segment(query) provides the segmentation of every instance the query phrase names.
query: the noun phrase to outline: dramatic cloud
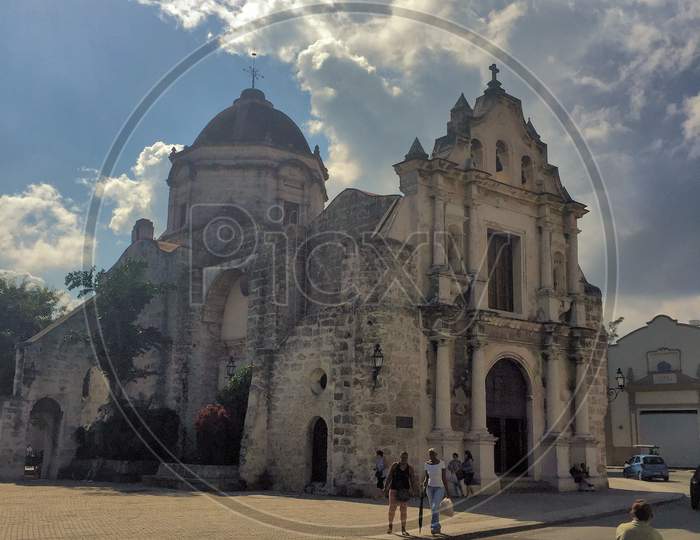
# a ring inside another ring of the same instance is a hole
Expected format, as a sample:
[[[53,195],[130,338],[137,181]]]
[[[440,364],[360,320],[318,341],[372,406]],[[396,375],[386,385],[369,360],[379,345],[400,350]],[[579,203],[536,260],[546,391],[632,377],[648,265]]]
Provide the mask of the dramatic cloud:
[[[132,176],[125,174],[100,180],[95,183],[95,194],[100,197],[111,211],[111,215],[108,226],[116,234],[124,234],[129,232],[137,218],[145,217],[157,221],[158,216],[155,207],[156,201],[167,200],[165,179],[168,174],[170,164],[168,157],[173,147],[178,150],[182,149],[182,145],[174,145],[159,141],[141,150],[135,165],[131,168]]]
[[[695,0],[623,0],[615,4],[598,0],[518,2],[473,2],[426,0],[407,0],[395,4],[436,15],[464,25],[511,52],[544,82],[571,113],[594,152],[606,184],[620,237],[621,291],[620,315],[646,304],[648,314],[627,320],[651,319],[661,298],[693,298],[700,295],[693,271],[700,263],[694,232],[700,227],[694,205],[700,197],[696,161],[700,156],[700,100],[697,94],[700,50],[700,4]],[[232,54],[246,54],[251,48],[287,63],[301,90],[309,95],[311,107],[306,129],[327,138],[330,196],[350,184],[376,192],[395,192],[398,186],[390,164],[401,160],[416,135],[429,153],[434,138],[442,134],[450,108],[462,90],[472,104],[489,75],[486,67],[495,60],[476,48],[441,31],[402,19],[339,14],[302,18],[233,40],[225,33],[266,14],[308,2],[276,0],[206,0],[141,0],[187,30],[208,25],[215,31],[224,30],[223,48]],[[593,210],[582,224],[581,265],[591,281],[604,286],[605,250],[596,197],[573,146],[541,102],[503,65],[501,77],[508,91],[520,99],[549,148],[550,162],[559,166],[568,190]],[[694,308],[670,303],[685,314]]]
[[[84,243],[80,211],[72,202],[64,198],[55,187],[44,183],[29,185],[22,193],[11,195],[0,195],[0,221],[4,224],[0,231],[0,266],[34,274],[53,269],[71,269],[79,263]]]

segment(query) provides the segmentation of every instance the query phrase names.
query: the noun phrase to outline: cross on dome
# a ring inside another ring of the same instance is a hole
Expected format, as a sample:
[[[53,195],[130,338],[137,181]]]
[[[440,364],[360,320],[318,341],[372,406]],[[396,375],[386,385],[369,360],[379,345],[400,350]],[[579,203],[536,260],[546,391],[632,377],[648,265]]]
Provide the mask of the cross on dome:
[[[495,63],[489,66],[489,69],[492,73],[492,81],[495,82],[497,81],[497,75],[500,71],[497,67]]]
[[[252,59],[251,63],[249,67],[243,69],[243,71],[249,73],[251,77],[251,88],[255,89],[255,81],[264,77],[260,71],[255,67],[255,62],[257,54],[256,52],[252,52],[251,55]]]

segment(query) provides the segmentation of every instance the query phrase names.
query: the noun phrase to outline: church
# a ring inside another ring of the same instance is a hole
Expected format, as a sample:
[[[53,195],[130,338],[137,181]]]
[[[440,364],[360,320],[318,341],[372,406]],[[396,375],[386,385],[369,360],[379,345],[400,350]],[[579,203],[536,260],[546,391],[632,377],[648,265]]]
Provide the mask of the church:
[[[182,427],[179,444],[184,457],[194,444],[194,421],[199,410],[213,401],[234,367],[251,364],[253,372],[238,473],[251,486],[265,473],[277,490],[354,496],[374,494],[374,452],[380,448],[391,462],[405,449],[418,468],[432,446],[446,459],[467,449],[474,455],[476,479],[483,493],[498,491],[505,480],[519,476],[552,490],[576,489],[568,471],[572,464],[586,462],[596,487],[606,488],[604,419],[607,407],[607,346],[602,326],[601,290],[587,282],[578,264],[579,221],[588,210],[568,194],[533,123],[523,116],[521,101],[505,92],[494,64],[491,79],[472,107],[462,93],[450,110],[445,132],[427,153],[417,137],[394,167],[399,194],[378,195],[349,187],[328,203],[326,184],[331,181],[317,146],[312,152],[301,129],[257,88],[250,88],[208,123],[191,145],[170,154],[168,228],[156,239],[151,221],[137,220],[130,245],[120,259],[146,260],[150,280],[175,285],[166,295],[151,302],[140,318],[170,337],[170,346],[140,358],[155,374],[127,385],[128,396],[177,411]],[[65,341],[64,335],[86,323],[81,308],[67,315],[18,347],[13,396],[0,403],[0,479],[21,478],[27,441],[44,449],[43,475],[53,479],[76,455],[75,429],[90,422],[108,394],[86,346]]]

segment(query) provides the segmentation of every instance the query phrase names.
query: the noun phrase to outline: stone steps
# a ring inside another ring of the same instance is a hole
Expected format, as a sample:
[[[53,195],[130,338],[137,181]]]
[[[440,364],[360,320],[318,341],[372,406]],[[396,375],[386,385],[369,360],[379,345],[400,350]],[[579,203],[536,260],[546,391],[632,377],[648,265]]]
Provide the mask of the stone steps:
[[[172,463],[172,464],[160,464],[157,474],[143,476],[142,483],[147,486],[183,490],[218,491],[237,491],[242,489],[243,485],[238,474],[238,468],[233,466],[207,466],[190,464],[184,465]]]
[[[540,481],[525,477],[515,478],[517,477],[504,477],[500,479],[500,492],[511,493],[527,493],[548,492],[552,492],[556,491],[552,485],[545,481]]]

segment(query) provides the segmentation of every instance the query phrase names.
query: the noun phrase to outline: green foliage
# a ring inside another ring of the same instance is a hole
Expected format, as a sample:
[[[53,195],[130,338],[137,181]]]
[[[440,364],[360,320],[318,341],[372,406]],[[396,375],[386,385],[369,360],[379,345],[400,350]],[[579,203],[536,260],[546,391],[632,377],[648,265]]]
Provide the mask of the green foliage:
[[[18,283],[11,279],[0,277],[0,395],[11,395],[15,368],[15,345],[31,337],[63,313],[64,309],[59,307],[60,298],[58,292],[49,288],[37,286],[26,281]]]
[[[252,378],[252,365],[245,365],[238,368],[227,384],[217,395],[217,402],[233,412],[240,412],[244,415],[247,408],[248,397]]]
[[[145,307],[156,297],[166,292],[171,287],[163,284],[155,284],[146,279],[147,262],[128,259],[121,264],[108,271],[102,270],[96,273],[94,268],[87,271],[77,271],[69,273],[64,281],[69,290],[78,290],[78,298],[93,295],[93,302],[88,306],[90,335],[72,334],[68,339],[78,339],[94,345],[99,365],[103,367],[113,393],[117,396],[121,395],[118,382],[122,384],[153,374],[150,370],[137,367],[134,362],[138,356],[154,348],[158,348],[166,343],[166,339],[159,330],[153,327],[143,327],[138,322],[138,317]]]
[[[624,317],[620,317],[612,321],[608,322],[606,330],[608,335],[608,342],[611,344],[615,343],[619,337],[618,332],[618,328],[620,324],[624,321]]]
[[[178,434],[180,421],[176,412],[168,408],[152,408],[154,409],[125,407],[124,414],[114,409],[103,418],[93,422],[90,426],[78,428],[74,435],[78,448],[76,452],[76,459],[86,459],[99,458],[136,461],[141,460],[173,460],[165,449],[176,455],[177,450]],[[148,445],[152,448],[154,453],[149,450]]]
[[[199,411],[195,425],[197,437],[197,448],[200,460],[205,464],[226,465],[238,463],[250,388],[252,377],[252,367],[248,365],[240,367],[229,381],[226,387],[220,391],[217,397],[217,404],[211,404],[204,407]]]

